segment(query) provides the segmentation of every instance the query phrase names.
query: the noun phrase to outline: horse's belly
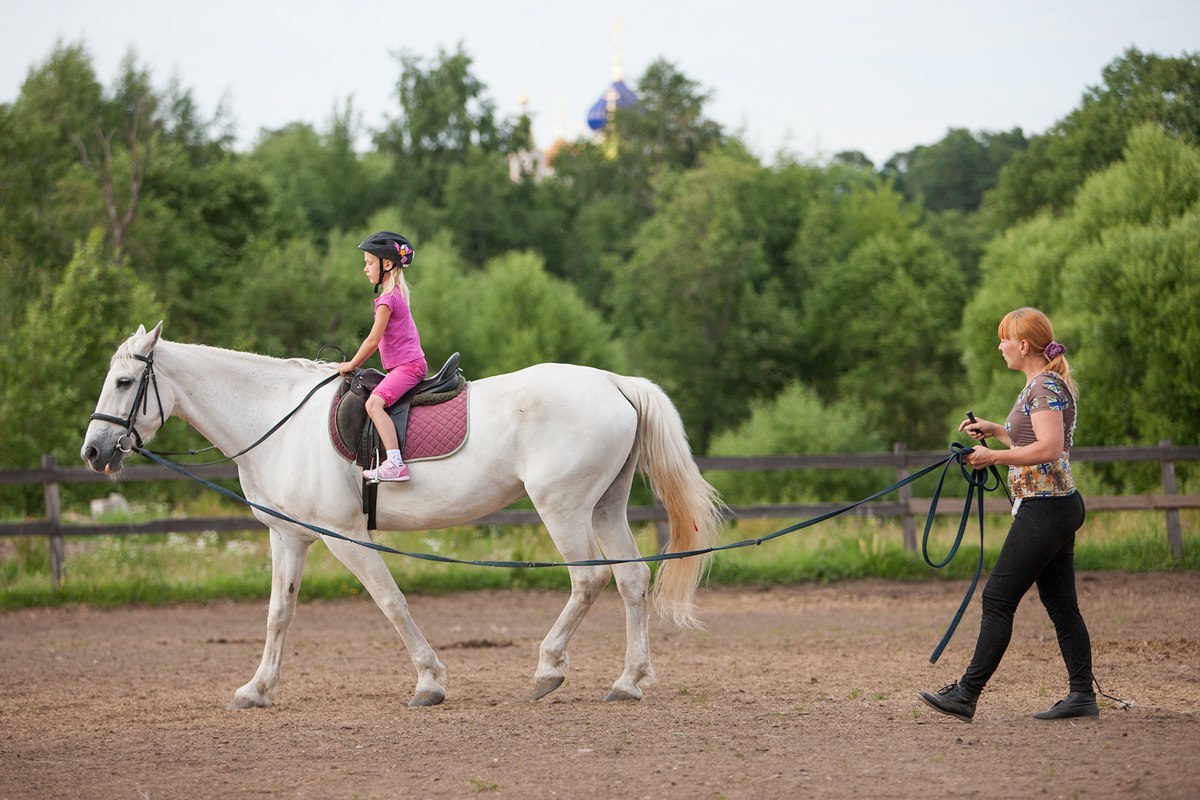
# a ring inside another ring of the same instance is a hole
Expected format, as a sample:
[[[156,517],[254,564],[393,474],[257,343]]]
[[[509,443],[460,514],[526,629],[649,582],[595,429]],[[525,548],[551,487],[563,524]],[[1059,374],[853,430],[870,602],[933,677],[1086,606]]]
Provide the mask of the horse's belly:
[[[413,479],[406,483],[379,485],[377,511],[379,530],[424,530],[470,524],[521,499],[525,493],[519,484],[504,492],[497,491],[498,487],[475,486],[469,491],[421,492],[413,484],[420,480],[423,464],[416,464],[409,468]]]

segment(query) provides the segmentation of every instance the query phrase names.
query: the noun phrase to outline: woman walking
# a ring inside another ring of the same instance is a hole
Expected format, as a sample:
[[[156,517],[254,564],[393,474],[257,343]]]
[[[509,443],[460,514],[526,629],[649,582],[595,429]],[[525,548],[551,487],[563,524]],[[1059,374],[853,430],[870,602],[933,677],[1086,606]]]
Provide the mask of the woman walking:
[[[999,664],[1010,641],[1014,614],[1023,596],[1033,584],[1052,621],[1067,672],[1069,694],[1049,709],[1032,715],[1040,720],[1099,716],[1093,685],[1091,646],[1088,631],[1077,604],[1073,543],[1085,517],[1084,503],[1075,486],[1069,459],[1076,419],[1077,392],[1065,357],[1066,347],[1055,341],[1050,320],[1036,308],[1020,308],[1005,315],[998,328],[999,349],[1009,369],[1024,373],[1026,382],[1003,425],[982,419],[963,422],[958,429],[981,441],[990,436],[1008,447],[1005,451],[977,445],[963,460],[976,470],[1006,464],[1014,502],[1013,522],[982,595],[982,621],[974,655],[962,678],[936,692],[919,691],[919,698],[937,711],[970,723],[980,695]]]

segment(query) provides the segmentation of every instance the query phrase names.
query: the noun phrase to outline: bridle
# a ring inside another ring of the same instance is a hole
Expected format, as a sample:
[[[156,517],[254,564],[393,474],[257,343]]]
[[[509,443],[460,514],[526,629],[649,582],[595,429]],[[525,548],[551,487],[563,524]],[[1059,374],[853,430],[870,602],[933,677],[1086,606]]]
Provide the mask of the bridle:
[[[144,415],[149,409],[149,390],[152,386],[160,416],[160,425],[165,424],[165,415],[154,369],[154,356],[152,350],[148,355],[132,354],[134,358],[145,363],[133,401],[128,414],[122,417],[96,412],[90,415],[89,420],[105,421],[124,427],[127,432],[119,438],[116,446],[119,451],[127,454],[135,451],[145,455],[148,451],[144,450],[142,437],[136,428],[136,421],[140,410]],[[228,461],[243,455],[258,446],[278,430],[285,423],[322,387],[343,376],[335,372],[315,385],[296,406],[252,444],[232,456],[227,456],[220,461]],[[180,455],[180,453],[167,453],[164,455]],[[192,454],[201,451],[188,451]]]
[[[154,370],[154,356],[152,350],[148,355],[132,354],[134,358],[146,364],[140,377],[138,387],[128,414],[123,418],[112,415],[95,412],[90,415],[89,420],[105,421],[124,427],[127,431],[118,439],[117,449],[125,454],[143,446],[143,438],[135,427],[141,405],[141,413],[148,412],[149,388],[153,387],[156,400],[160,414],[160,424],[165,423],[165,416]]]

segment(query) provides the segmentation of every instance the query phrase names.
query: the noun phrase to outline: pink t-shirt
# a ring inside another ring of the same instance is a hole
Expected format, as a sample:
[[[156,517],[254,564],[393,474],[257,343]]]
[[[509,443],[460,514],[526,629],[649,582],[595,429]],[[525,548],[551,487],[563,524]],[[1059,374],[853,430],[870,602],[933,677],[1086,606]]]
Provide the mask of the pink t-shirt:
[[[424,358],[419,335],[408,304],[398,289],[375,298],[374,304],[376,309],[383,304],[390,308],[391,314],[379,346],[380,356],[384,370],[390,370],[401,364]]]

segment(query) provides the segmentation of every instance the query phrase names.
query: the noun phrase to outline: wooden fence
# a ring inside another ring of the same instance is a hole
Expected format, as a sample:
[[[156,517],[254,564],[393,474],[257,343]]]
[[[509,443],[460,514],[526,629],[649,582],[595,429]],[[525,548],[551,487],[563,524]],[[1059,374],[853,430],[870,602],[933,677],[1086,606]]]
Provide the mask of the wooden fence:
[[[0,536],[49,536],[53,583],[58,586],[65,574],[64,537],[249,530],[264,527],[252,516],[168,518],[147,521],[98,524],[63,523],[59,487],[63,484],[109,481],[107,477],[81,467],[59,467],[52,456],[46,455],[40,468],[0,471],[0,484],[43,484],[46,518],[0,524]],[[1098,463],[1129,462],[1157,462],[1161,463],[1162,494],[1087,497],[1088,511],[1136,510],[1165,512],[1167,542],[1174,558],[1183,558],[1179,509],[1200,508],[1200,495],[1177,495],[1174,464],[1178,461],[1200,460],[1200,446],[1173,446],[1168,440],[1153,446],[1076,447],[1071,452],[1072,461]],[[700,457],[695,460],[702,471],[752,471],[812,469],[893,469],[898,479],[945,457],[946,451],[910,451],[899,443],[891,453],[869,453],[733,457]],[[930,500],[912,497],[911,485],[896,491],[896,500],[867,503],[849,513],[882,517],[901,517],[904,545],[911,553],[916,551],[916,520],[928,514]],[[839,503],[736,506],[730,509],[735,518],[809,518],[841,507]],[[474,521],[478,525],[535,524],[541,521],[533,510],[503,510]],[[154,465],[125,468],[121,481],[180,480],[184,477],[165,467]],[[666,509],[655,505],[628,509],[631,522],[652,521],[658,523],[660,546],[665,540]],[[236,465],[226,464],[193,467],[190,471],[209,480],[237,479]],[[988,498],[984,510],[990,513],[1008,513],[1006,499]],[[939,508],[938,513],[961,513],[961,509]]]

